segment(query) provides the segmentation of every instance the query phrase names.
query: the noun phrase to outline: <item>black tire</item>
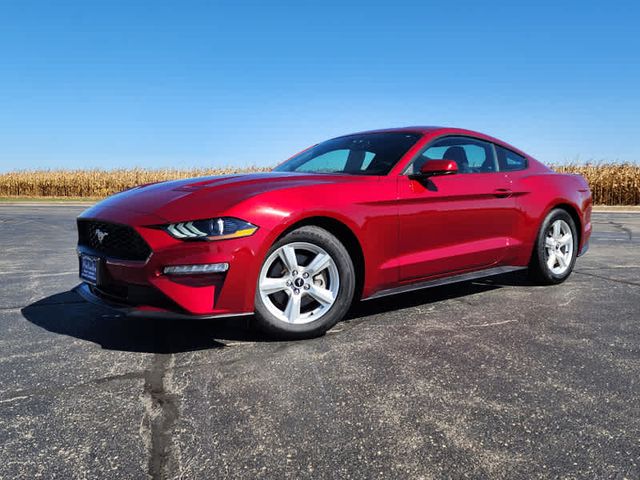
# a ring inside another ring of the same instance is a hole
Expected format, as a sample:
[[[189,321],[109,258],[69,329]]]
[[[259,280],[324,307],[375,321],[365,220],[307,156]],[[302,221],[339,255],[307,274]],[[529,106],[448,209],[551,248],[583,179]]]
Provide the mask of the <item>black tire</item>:
[[[543,221],[539,230],[533,252],[528,271],[530,279],[537,283],[544,285],[558,284],[564,282],[570,275],[574,267],[577,256],[578,246],[578,238],[577,229],[574,221],[570,214],[565,210],[558,208],[551,211]],[[548,264],[549,255],[546,248],[545,243],[546,238],[549,233],[552,226],[557,220],[563,220],[569,226],[572,236],[572,253],[568,268],[563,273],[554,273]]]
[[[286,245],[298,242],[308,243],[319,247],[329,254],[337,269],[339,280],[338,291],[333,304],[316,320],[301,324],[287,323],[275,316],[269,309],[263,300],[260,291],[260,275],[256,284],[255,305],[255,315],[257,327],[266,333],[277,338],[295,339],[312,338],[322,335],[344,317],[352,304],[355,288],[355,272],[352,260],[343,244],[333,235],[325,229],[315,226],[305,226],[290,232],[275,242],[269,250],[263,261],[262,269],[269,258],[275,251]]]

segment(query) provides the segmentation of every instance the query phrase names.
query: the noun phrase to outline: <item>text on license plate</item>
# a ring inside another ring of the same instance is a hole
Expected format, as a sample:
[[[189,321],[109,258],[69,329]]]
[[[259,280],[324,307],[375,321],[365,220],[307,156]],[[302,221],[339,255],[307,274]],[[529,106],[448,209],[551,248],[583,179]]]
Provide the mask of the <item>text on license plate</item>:
[[[82,255],[80,259],[80,277],[84,280],[90,283],[95,284],[97,283],[99,263],[99,258],[95,257],[88,256]]]

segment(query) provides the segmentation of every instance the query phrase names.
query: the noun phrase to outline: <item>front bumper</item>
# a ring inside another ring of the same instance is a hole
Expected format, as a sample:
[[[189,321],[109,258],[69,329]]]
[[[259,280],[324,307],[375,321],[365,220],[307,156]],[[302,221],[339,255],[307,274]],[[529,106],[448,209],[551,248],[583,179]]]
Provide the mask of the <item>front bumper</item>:
[[[151,254],[143,261],[123,260],[106,256],[86,245],[78,245],[78,253],[101,258],[100,277],[97,286],[82,285],[75,290],[87,300],[113,308],[131,316],[149,316],[179,318],[213,318],[253,314],[253,303],[263,240],[260,230],[250,237],[218,241],[183,241],[174,238],[162,230],[153,226],[166,222],[154,216],[116,209],[105,209],[100,212],[99,221],[129,225],[141,236],[151,249]],[[228,272],[200,275],[167,275],[163,273],[165,266],[201,264],[229,263]]]
[[[86,283],[81,283],[72,290],[79,295],[85,300],[96,305],[114,310],[120,314],[131,317],[144,318],[175,319],[185,319],[190,320],[224,318],[246,316],[251,314],[251,312],[245,313],[238,313],[199,315],[185,314],[150,306],[133,306],[110,300],[101,295],[91,286]]]
[[[579,252],[577,256],[580,257],[584,255],[588,252],[589,248],[589,240],[587,240],[587,241],[583,243],[582,247]]]

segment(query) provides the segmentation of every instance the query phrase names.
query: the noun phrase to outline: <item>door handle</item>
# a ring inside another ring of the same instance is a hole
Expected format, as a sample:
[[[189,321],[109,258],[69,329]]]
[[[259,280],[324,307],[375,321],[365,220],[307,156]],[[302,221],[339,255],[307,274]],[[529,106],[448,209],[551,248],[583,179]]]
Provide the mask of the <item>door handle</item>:
[[[507,198],[511,196],[513,192],[509,189],[503,188],[499,188],[494,190],[493,195],[498,198]]]

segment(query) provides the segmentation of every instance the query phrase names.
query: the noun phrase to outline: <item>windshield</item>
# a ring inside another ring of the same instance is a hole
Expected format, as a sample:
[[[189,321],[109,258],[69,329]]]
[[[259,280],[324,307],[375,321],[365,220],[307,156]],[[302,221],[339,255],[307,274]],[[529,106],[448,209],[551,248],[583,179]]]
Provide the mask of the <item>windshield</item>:
[[[392,132],[390,133],[376,133],[345,136],[323,142],[293,157],[273,170],[276,171],[314,173],[340,173],[360,175],[386,175],[400,159],[420,138],[420,134],[412,134]]]

